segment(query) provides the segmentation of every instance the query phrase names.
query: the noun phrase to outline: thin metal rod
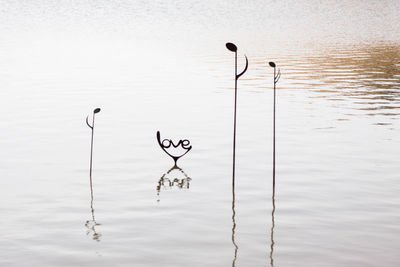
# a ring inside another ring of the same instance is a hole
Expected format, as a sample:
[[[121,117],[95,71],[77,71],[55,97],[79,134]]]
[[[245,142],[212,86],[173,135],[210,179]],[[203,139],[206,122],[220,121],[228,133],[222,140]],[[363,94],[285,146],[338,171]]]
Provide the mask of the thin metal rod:
[[[233,144],[233,164],[232,181],[232,185],[234,188],[235,184],[235,159],[236,141],[236,121],[237,103],[237,52],[235,52],[235,93],[234,112],[234,125]]]
[[[91,137],[91,148],[90,165],[90,183],[91,201],[91,209],[93,221],[95,221],[94,217],[93,200],[94,199],[93,194],[92,174],[92,164],[93,150],[94,132],[94,125],[95,113],[93,113],[92,125],[91,130],[92,130]]]
[[[94,132],[94,126],[95,118],[95,114],[93,114],[92,126],[91,128],[92,132],[91,137],[91,148],[90,165],[90,182],[92,186],[92,164],[93,152],[93,148]]]
[[[273,96],[274,94],[273,112],[273,188],[275,188],[275,129],[276,111],[276,69],[274,66],[274,91]]]

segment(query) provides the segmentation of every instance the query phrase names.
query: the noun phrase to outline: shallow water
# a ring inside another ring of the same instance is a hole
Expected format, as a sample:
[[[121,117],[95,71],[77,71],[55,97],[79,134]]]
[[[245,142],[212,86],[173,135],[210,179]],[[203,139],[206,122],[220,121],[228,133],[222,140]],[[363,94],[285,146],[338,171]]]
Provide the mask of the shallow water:
[[[105,1],[91,2],[73,1],[53,4],[48,1],[22,2],[1,1],[0,20],[0,120],[0,212],[0,266],[363,266],[397,266],[400,262],[400,194],[399,155],[400,141],[400,33],[396,27],[400,8],[398,1],[366,1],[354,4],[320,3],[316,1],[301,1],[282,3],[272,1],[238,2],[144,2]],[[224,47],[227,40],[238,44],[238,69],[244,68],[244,53],[249,57],[249,70],[239,79],[235,194],[232,196],[232,155],[234,54]],[[267,66],[267,61],[275,61],[282,73],[277,92],[276,186],[273,211],[272,186],[272,68]],[[179,168],[167,174],[174,162],[158,146],[156,136],[158,129],[162,138],[189,139],[194,148],[178,161]],[[93,201],[89,182],[90,132],[84,120],[97,106],[103,110],[96,116],[93,165]],[[184,179],[169,185],[164,174],[171,179]]]

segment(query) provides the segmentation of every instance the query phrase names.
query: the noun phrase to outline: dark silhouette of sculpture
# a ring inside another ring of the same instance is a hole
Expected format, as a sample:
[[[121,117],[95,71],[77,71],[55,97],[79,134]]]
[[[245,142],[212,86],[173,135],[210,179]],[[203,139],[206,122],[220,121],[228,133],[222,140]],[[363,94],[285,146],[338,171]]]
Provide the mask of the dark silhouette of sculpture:
[[[168,139],[163,139],[163,141],[161,141],[160,133],[161,132],[157,131],[157,140],[160,146],[164,151],[167,155],[168,154],[174,161],[176,167],[178,159],[182,157],[189,152],[192,148],[191,144],[190,146],[190,141],[186,139],[182,140],[179,140],[179,141],[176,145],[172,140]],[[173,155],[165,149],[167,149],[171,147],[171,145],[174,149],[180,146],[186,151],[183,154],[179,155]]]
[[[232,175],[233,177],[232,182],[234,186],[235,178],[235,160],[236,140],[236,126],[237,96],[237,80],[247,71],[248,65],[248,61],[247,56],[245,56],[246,60],[246,65],[243,71],[239,74],[237,74],[237,48],[235,44],[231,43],[226,43],[226,48],[231,51],[235,53],[235,91],[234,110],[234,124],[233,143],[233,171]]]
[[[92,231],[93,235],[93,237],[92,235],[93,240],[100,241],[101,234],[96,231],[95,227],[99,225],[101,225],[100,224],[96,222],[94,214],[93,201],[93,194],[92,173],[92,168],[93,148],[94,132],[95,114],[100,112],[101,108],[98,108],[94,109],[93,114],[92,125],[90,125],[88,120],[89,118],[89,114],[86,119],[86,123],[91,130],[92,131],[91,136],[91,144],[90,165],[90,182],[91,202],[91,213],[92,219],[86,221],[85,225],[88,229],[87,234],[88,236]]]
[[[100,112],[101,110],[100,108],[96,108],[95,110],[94,108],[93,114],[92,125],[90,125],[88,120],[89,118],[89,114],[86,119],[86,123],[91,130],[91,146],[90,163],[90,179],[92,175],[92,167],[93,149],[94,132],[95,114]]]
[[[279,68],[277,73],[276,68],[276,64],[273,62],[269,62],[270,67],[273,67],[274,69],[274,81],[273,79],[274,85],[274,97],[273,108],[273,186],[275,187],[275,144],[275,132],[276,126],[275,128],[276,114],[276,85],[279,80],[281,75],[280,70]]]

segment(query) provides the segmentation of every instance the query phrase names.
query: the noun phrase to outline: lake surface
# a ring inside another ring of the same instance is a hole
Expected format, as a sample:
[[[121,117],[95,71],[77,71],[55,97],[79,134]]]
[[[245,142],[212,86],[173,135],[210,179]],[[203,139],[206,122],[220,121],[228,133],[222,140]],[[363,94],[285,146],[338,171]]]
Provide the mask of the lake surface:
[[[348,3],[309,1],[232,1],[171,1],[167,4],[162,1],[23,1],[19,2],[0,0],[0,229],[0,266],[399,266],[400,260],[400,34],[398,26],[400,1],[352,1]],[[238,81],[237,134],[235,189],[232,188],[232,164],[234,77],[234,54],[225,48],[226,41],[238,45],[238,71],[245,67],[245,53],[249,59],[249,69]],[[159,129],[162,139],[190,139],[193,149],[178,161],[179,169],[170,170],[175,162],[159,148],[155,134]],[[283,75],[277,85],[276,128],[276,185],[273,199],[272,176],[273,69],[266,64],[274,60]],[[99,106],[102,110],[96,116],[91,197],[89,170],[91,132],[84,121]]]

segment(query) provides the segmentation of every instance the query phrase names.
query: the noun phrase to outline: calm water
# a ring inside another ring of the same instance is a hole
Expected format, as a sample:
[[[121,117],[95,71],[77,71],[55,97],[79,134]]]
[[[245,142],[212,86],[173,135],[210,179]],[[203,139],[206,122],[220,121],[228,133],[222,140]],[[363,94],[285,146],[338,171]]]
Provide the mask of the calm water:
[[[398,266],[400,243],[400,32],[398,28],[400,1],[352,1],[348,4],[316,1],[255,1],[247,3],[243,1],[171,1],[167,4],[162,1],[23,1],[19,2],[0,0],[0,210],[0,266]],[[236,175],[235,197],[232,196],[232,155],[234,54],[224,47],[229,40],[239,47],[239,71],[244,67],[244,53],[249,57],[249,68],[239,81]],[[267,61],[275,61],[282,73],[277,92],[277,170],[274,209],[272,195],[272,68],[267,66]],[[168,173],[174,162],[157,146],[156,131],[161,130],[161,138],[189,139],[194,148],[178,162],[179,168]],[[93,171],[93,201],[89,181],[90,131],[84,119],[97,107],[103,108],[96,116]]]

